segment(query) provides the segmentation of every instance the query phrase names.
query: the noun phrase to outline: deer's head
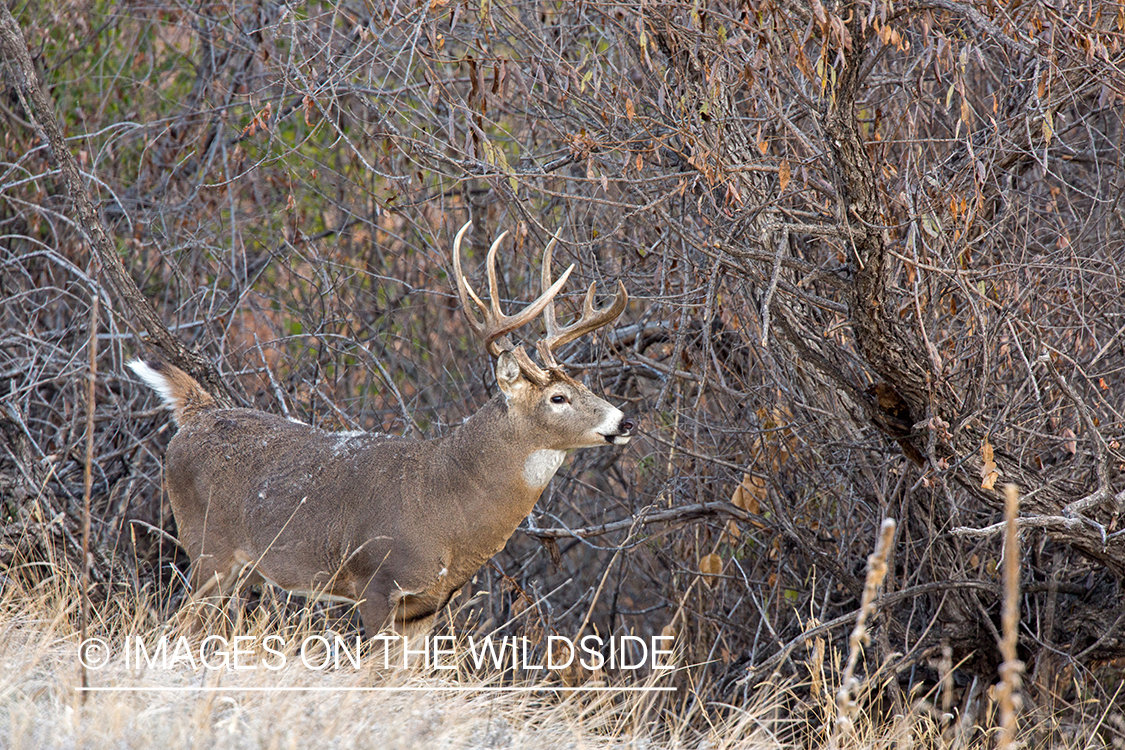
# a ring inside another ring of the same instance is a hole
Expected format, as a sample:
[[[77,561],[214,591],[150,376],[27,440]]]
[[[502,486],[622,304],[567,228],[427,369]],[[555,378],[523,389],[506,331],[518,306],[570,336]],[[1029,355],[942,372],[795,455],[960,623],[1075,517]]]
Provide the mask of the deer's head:
[[[591,283],[579,318],[569,326],[559,327],[553,301],[574,268],[571,264],[556,282],[551,279],[551,259],[556,237],[545,247],[542,270],[542,291],[539,297],[516,314],[506,316],[500,309],[496,263],[497,250],[507,233],[501,234],[490,247],[486,261],[489,289],[489,304],[484,303],[470,286],[461,269],[460,248],[463,237],[471,226],[469,221],[457,233],[454,244],[454,271],[463,311],[470,327],[496,361],[495,370],[498,385],[505,398],[509,419],[532,444],[532,450],[560,450],[628,442],[636,427],[635,422],[568,374],[555,356],[556,350],[583,335],[616,321],[625,308],[629,296],[620,281],[613,301],[599,309],[594,304],[596,284]],[[534,345],[540,361],[534,361],[523,346],[514,344],[508,334],[535,320],[541,313],[544,317],[546,335]],[[472,310],[473,305],[480,311],[483,321]]]

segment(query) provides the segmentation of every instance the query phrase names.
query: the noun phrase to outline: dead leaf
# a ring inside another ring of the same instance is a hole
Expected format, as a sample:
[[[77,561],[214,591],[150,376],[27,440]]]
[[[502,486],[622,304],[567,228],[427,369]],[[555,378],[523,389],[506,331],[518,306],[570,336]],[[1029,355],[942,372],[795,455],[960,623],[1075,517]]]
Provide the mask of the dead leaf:
[[[768,488],[764,478],[744,474],[742,482],[735,490],[731,498],[731,503],[750,513],[760,515],[760,502],[767,498]]]
[[[827,21],[827,15],[824,7],[820,0],[813,0],[812,4],[812,8],[816,21],[823,26]]]
[[[986,489],[990,490],[994,488],[995,483],[999,477],[999,473],[996,465],[994,461],[994,452],[990,442],[986,439],[983,444],[981,449],[983,464],[980,471],[982,479],[982,489]]]
[[[723,566],[723,559],[717,554],[712,553],[701,558],[699,562],[699,568],[701,573],[708,576],[716,576],[721,574]]]
[[[779,167],[778,177],[779,183],[779,191],[784,191],[791,179],[791,168],[786,160],[783,159]]]

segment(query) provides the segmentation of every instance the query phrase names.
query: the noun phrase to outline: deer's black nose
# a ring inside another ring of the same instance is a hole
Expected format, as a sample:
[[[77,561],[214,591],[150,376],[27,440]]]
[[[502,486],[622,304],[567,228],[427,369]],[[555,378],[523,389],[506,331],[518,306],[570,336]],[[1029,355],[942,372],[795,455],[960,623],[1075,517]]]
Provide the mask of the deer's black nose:
[[[636,424],[634,420],[629,418],[626,418],[621,421],[619,425],[619,429],[621,433],[632,433],[636,427]]]

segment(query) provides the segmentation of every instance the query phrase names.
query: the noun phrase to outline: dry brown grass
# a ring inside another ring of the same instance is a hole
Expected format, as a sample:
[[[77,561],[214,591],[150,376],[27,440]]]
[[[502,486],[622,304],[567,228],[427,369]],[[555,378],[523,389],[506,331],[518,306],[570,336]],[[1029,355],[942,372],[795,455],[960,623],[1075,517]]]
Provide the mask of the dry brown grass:
[[[359,669],[345,667],[320,671],[302,667],[291,648],[287,665],[278,671],[193,670],[183,663],[167,668],[127,666],[120,652],[123,638],[141,636],[151,644],[163,634],[175,639],[180,633],[158,617],[149,597],[121,598],[93,610],[90,633],[111,642],[117,652],[106,666],[88,671],[91,687],[140,688],[132,692],[80,692],[78,598],[59,576],[29,591],[9,579],[0,593],[0,747],[205,747],[558,748],[705,748],[717,750],[775,747],[825,747],[831,742],[833,686],[842,678],[841,665],[819,657],[813,667],[819,687],[778,679],[757,683],[741,705],[705,705],[683,689],[675,695],[618,691],[593,693],[497,692],[495,687],[532,687],[532,682],[516,682],[494,670],[476,670],[463,659],[456,669],[442,675],[421,668],[384,670],[371,658]],[[944,740],[934,695],[916,696],[912,705],[896,715],[870,708],[882,687],[868,684],[859,694],[850,734],[837,738],[841,747],[991,747],[995,736],[974,727]],[[326,631],[325,621],[309,618],[279,626],[274,619],[251,615],[231,626],[226,635],[281,635],[290,644]]]
[[[120,652],[105,667],[89,670],[91,687],[141,688],[137,692],[80,692],[76,599],[59,590],[14,593],[9,588],[0,619],[0,747],[372,747],[620,747],[633,741],[622,729],[642,702],[609,695],[593,696],[590,701],[559,698],[532,693],[440,692],[458,682],[404,670],[348,669],[313,671],[294,663],[279,671],[192,670],[187,664],[168,669],[127,667]],[[145,623],[149,602],[135,600],[136,610],[120,609],[91,629],[116,645],[128,634],[154,640],[165,632],[161,623]],[[233,632],[257,637],[278,630],[250,618]],[[493,688],[498,675],[481,675],[474,685]],[[372,687],[395,688],[384,692],[364,691]],[[184,692],[173,688],[211,688]],[[317,689],[302,693],[293,688]]]

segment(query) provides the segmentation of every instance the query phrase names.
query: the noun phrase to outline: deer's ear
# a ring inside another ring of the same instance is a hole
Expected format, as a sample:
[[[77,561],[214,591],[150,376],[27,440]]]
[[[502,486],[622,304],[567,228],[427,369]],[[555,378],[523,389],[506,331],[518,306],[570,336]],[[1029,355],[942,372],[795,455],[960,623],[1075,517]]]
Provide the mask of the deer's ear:
[[[517,359],[511,351],[503,351],[498,357],[495,364],[495,373],[498,385],[502,392],[508,396],[514,395],[526,382],[522,375]]]

